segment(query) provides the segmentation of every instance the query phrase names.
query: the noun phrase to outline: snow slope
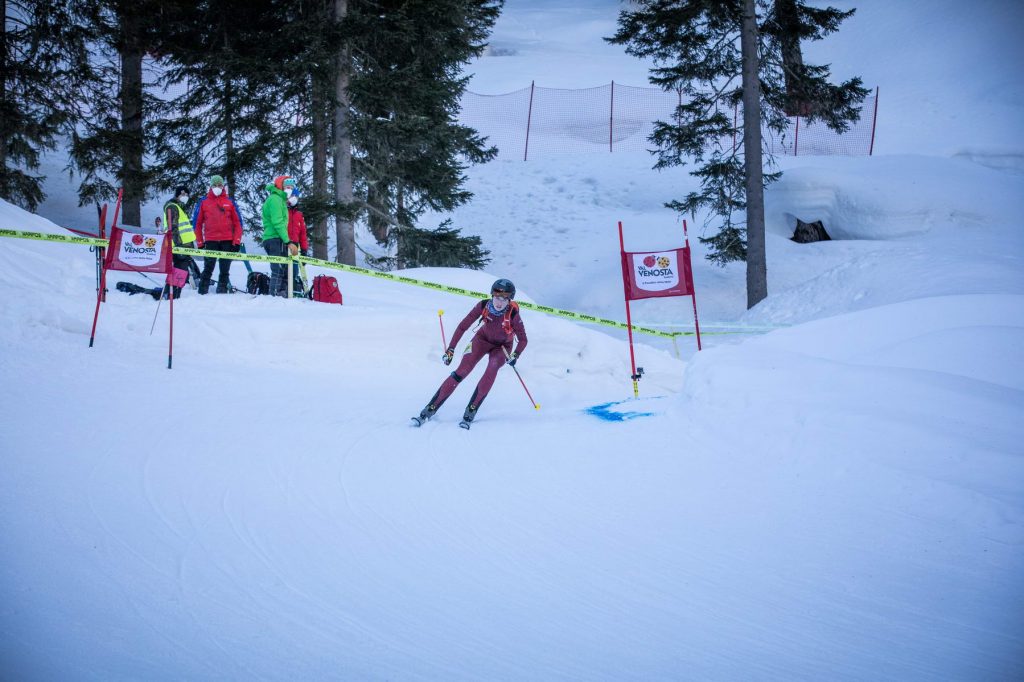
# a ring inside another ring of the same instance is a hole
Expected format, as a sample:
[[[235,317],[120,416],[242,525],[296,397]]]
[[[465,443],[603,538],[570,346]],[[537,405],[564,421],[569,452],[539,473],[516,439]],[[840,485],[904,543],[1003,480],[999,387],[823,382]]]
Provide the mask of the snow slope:
[[[919,121],[891,128],[885,154],[871,159],[793,158],[768,198],[769,299],[745,312],[742,267],[696,264],[697,303],[709,325],[792,325],[763,335],[707,336],[703,353],[685,336],[677,348],[639,337],[640,399],[632,399],[628,350],[620,336],[526,311],[530,345],[517,367],[541,409],[534,409],[512,372],[503,369],[471,432],[455,426],[473,386],[461,386],[436,418],[419,430],[406,425],[450,370],[440,364],[439,310],[449,336],[471,300],[352,274],[339,274],[345,306],[187,292],[175,305],[174,370],[166,367],[168,306],[145,300],[112,290],[101,310],[95,348],[87,348],[95,288],[93,256],[83,247],[3,238],[0,268],[0,678],[24,680],[235,679],[494,680],[547,679],[1010,680],[1024,677],[1024,295],[1020,223],[1023,175],[991,161],[1019,151],[1018,79],[1008,69],[979,72],[965,87],[1004,94],[972,104],[1012,137],[982,158],[945,148],[945,139],[979,151],[988,143],[953,114],[915,120],[909,102],[884,110],[890,81],[921,92],[954,88],[950,44],[933,38],[984,27],[1001,32],[1007,3],[982,3],[964,15],[945,2],[925,30],[885,38],[929,3],[866,3],[853,37],[835,36],[837,56],[857,52],[883,81],[882,123]],[[456,215],[457,224],[481,235],[495,257],[487,272],[429,269],[406,274],[480,291],[499,275],[513,278],[523,299],[622,319],[615,220],[625,221],[627,249],[678,243],[681,228],[660,205],[687,188],[686,170],[653,174],[649,157],[616,154],[531,164],[500,162],[471,171],[476,200]],[[509,53],[482,58],[476,76],[501,84],[503,69],[545,63],[565,87],[579,64],[615,64],[598,38],[613,23],[617,2],[587,4],[510,2],[494,40]],[[633,318],[669,328],[690,323],[688,301],[638,302]],[[835,241],[798,246],[787,239],[793,218],[824,219]],[[0,227],[61,231],[0,201]],[[886,69],[892,58],[920,54],[917,69]],[[964,48],[977,65],[985,53]]]

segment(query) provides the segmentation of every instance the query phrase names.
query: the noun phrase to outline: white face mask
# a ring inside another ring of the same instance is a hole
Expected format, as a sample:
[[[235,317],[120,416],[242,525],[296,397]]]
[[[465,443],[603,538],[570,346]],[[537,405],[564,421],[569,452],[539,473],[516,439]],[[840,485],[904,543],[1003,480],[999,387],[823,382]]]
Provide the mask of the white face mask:
[[[218,186],[212,188],[212,192],[215,196],[219,196],[223,193],[223,188]]]
[[[284,190],[285,194],[289,197],[291,197],[293,193],[293,188],[289,187],[285,187]]]
[[[189,199],[189,195],[185,194],[180,194],[178,198],[179,203],[183,204],[187,203]]]
[[[287,201],[289,205],[289,206],[293,206],[297,205],[298,197],[294,196],[290,196]]]

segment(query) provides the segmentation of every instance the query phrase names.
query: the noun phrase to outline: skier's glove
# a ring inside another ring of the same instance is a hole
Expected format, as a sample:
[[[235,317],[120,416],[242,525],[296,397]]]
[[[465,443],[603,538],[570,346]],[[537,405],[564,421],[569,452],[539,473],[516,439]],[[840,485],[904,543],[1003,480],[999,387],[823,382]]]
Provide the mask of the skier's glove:
[[[445,351],[442,357],[442,361],[445,366],[450,365],[453,359],[454,355],[454,350],[450,348]]]
[[[507,365],[514,367],[518,358],[517,353],[513,352],[508,355],[506,362]]]

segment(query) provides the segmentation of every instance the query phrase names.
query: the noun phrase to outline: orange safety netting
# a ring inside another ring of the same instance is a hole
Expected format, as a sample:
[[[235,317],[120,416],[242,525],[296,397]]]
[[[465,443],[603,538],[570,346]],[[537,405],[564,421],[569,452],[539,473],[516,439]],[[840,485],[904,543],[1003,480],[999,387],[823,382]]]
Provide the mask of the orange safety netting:
[[[679,94],[655,88],[628,86],[612,83],[606,86],[582,89],[559,89],[532,86],[503,95],[484,95],[468,92],[462,98],[459,122],[475,129],[499,150],[498,158],[526,160],[570,153],[630,151],[650,150],[654,146],[649,140],[655,121],[671,122],[680,100]],[[776,155],[868,155],[872,153],[877,109],[877,90],[864,100],[860,120],[840,135],[821,123],[808,125],[802,117],[790,117],[787,129],[781,134],[763,129],[765,152]],[[741,145],[743,139],[719,141],[724,146]],[[742,109],[732,111],[734,120],[742,122]]]

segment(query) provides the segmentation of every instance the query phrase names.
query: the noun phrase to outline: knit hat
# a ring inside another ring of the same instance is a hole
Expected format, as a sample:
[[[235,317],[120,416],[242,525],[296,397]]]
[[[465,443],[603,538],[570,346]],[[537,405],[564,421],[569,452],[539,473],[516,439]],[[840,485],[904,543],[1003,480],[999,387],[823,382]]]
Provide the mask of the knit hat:
[[[186,186],[182,185],[175,188],[174,192],[174,196],[177,197],[183,194],[189,195],[190,194],[189,190]]]
[[[282,175],[276,177],[273,182],[274,186],[278,189],[283,191],[284,187],[285,180],[291,180],[291,176]],[[294,185],[294,181],[292,181],[291,185]]]
[[[224,181],[222,176],[218,175],[212,175],[210,178],[210,186],[224,186]]]

